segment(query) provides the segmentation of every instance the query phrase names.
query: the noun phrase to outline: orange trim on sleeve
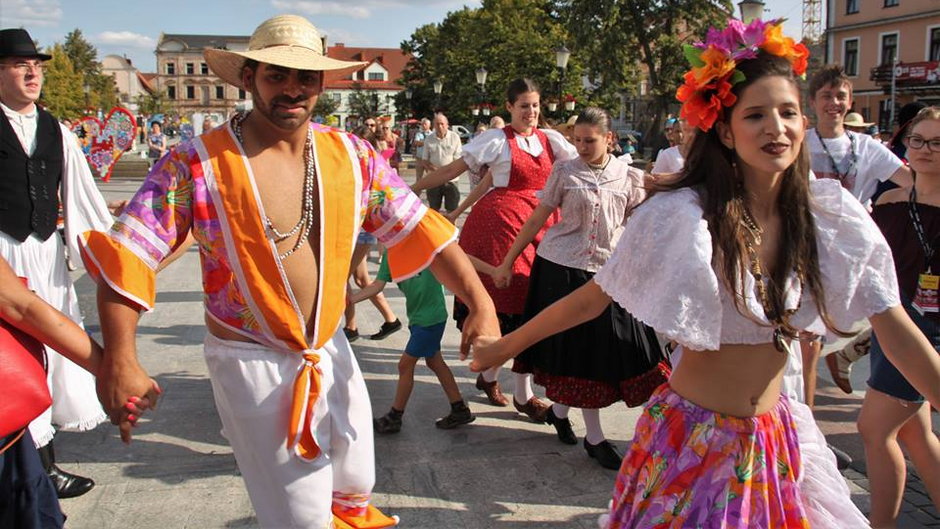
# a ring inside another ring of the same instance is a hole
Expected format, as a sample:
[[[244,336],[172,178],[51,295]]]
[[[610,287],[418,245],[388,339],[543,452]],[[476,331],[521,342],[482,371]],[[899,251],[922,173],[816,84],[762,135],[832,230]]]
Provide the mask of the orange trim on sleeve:
[[[283,280],[277,258],[266,235],[254,190],[248,175],[246,163],[225,127],[221,127],[200,137],[207,150],[216,184],[234,244],[229,253],[235,256],[245,279],[244,290],[259,308],[261,314],[255,314],[255,318],[263,318],[276,337],[291,349],[300,351],[307,348],[304,328],[287,286]]]
[[[394,246],[388,249],[389,270],[394,282],[402,281],[417,274],[429,265],[435,256],[449,244],[455,240],[457,232],[456,227],[434,210],[429,209],[415,228],[409,233],[407,237]]]
[[[153,309],[155,301],[155,271],[130,250],[104,233],[96,231],[89,231],[82,234],[81,254],[87,271],[96,282],[104,282],[121,296],[148,311]]]

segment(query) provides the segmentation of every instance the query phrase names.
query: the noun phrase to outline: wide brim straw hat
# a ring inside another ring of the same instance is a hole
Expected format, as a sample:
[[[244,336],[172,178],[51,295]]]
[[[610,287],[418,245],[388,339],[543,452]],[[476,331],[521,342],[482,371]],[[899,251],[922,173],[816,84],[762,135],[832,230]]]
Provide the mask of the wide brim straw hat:
[[[307,19],[294,15],[280,15],[269,19],[258,26],[250,38],[247,51],[233,51],[221,49],[205,49],[204,54],[207,64],[214,74],[229,84],[245,89],[241,80],[242,72],[246,59],[297,70],[324,71],[351,69],[363,66],[366,62],[345,61],[329,58],[324,54],[323,43],[319,32]]]
[[[574,127],[577,120],[577,116],[573,115],[564,123],[559,124],[554,127],[557,131],[565,135],[569,134]]]
[[[849,126],[860,127],[869,127],[875,124],[872,122],[865,122],[862,116],[858,113],[853,112],[846,115],[843,121],[843,125]]]

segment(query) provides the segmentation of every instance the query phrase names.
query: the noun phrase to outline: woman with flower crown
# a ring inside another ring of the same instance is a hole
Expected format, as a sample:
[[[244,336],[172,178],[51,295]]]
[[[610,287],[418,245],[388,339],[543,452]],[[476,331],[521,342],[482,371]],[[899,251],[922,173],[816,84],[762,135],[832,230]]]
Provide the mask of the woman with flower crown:
[[[781,34],[781,21],[756,21],[746,26],[733,20],[724,31],[711,30],[705,42],[685,50],[693,65],[678,93],[684,118],[701,129],[693,143],[683,173],[634,211],[610,260],[590,282],[499,341],[477,340],[472,369],[479,370],[506,360],[545,336],[594,317],[613,299],[634,316],[681,345],[684,353],[669,382],[655,391],[637,425],[631,451],[625,456],[615,487],[611,514],[605,523],[608,528],[690,527],[761,528],[847,527],[845,520],[815,520],[818,503],[840,500],[808,497],[803,490],[804,466],[791,403],[780,391],[790,344],[802,332],[843,336],[855,321],[868,317],[887,355],[932,404],[940,405],[940,359],[900,305],[890,249],[862,205],[835,181],[809,179],[809,163],[802,143],[806,129],[796,76],[804,74],[808,55],[806,48]]]

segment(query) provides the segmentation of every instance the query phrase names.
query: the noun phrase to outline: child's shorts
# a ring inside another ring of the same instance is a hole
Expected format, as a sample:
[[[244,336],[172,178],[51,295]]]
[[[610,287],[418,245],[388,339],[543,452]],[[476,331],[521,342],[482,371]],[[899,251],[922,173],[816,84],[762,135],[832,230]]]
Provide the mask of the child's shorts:
[[[405,348],[405,352],[412,357],[421,358],[431,358],[441,350],[441,343],[445,328],[446,322],[441,323],[429,326],[409,325],[410,337],[408,342]]]
[[[915,389],[885,355],[876,335],[873,332],[870,351],[871,373],[868,383],[869,387],[898,399],[915,403],[921,403],[925,401],[925,397]],[[940,352],[940,326],[935,319],[919,314],[905,298],[902,304],[913,321],[936,349]]]

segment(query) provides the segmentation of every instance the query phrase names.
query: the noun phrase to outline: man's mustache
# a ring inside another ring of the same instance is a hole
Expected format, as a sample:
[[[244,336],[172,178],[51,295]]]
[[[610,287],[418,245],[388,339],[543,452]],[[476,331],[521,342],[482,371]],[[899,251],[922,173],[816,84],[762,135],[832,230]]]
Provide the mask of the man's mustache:
[[[297,104],[307,100],[307,98],[303,96],[292,97],[286,96],[276,96],[272,101],[272,105],[282,104],[291,105]]]

